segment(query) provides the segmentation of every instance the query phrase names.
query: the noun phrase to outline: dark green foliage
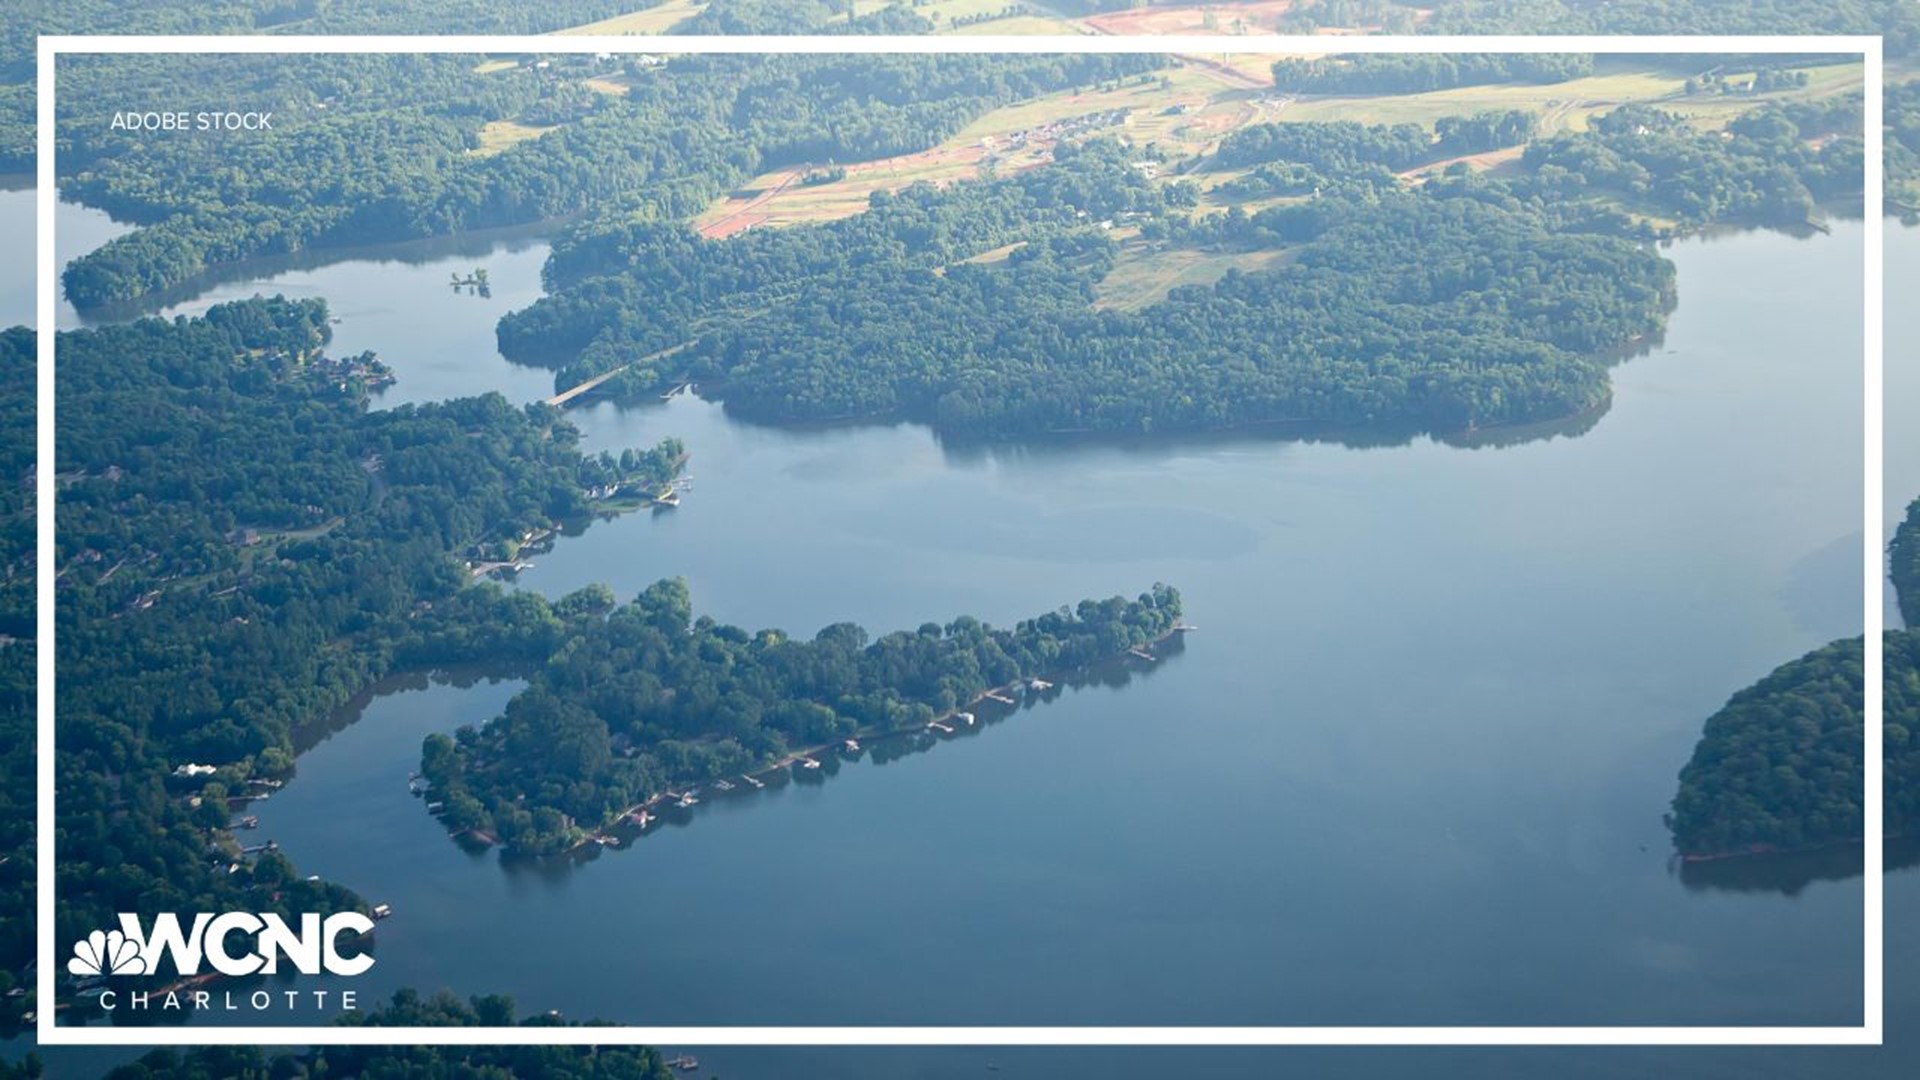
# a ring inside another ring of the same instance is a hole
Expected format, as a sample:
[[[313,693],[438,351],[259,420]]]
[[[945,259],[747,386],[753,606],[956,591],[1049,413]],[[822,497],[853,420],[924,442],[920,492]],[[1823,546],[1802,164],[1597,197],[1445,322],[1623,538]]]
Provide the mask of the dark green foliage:
[[[1733,698],[1709,720],[1691,761],[1682,771],[1669,822],[1677,849],[1685,855],[1710,855],[1793,849],[1858,840],[1862,834],[1862,645],[1858,638],[1838,642],[1787,664]],[[1920,635],[1897,631],[1885,635],[1884,828],[1889,836],[1909,835],[1920,825]]]
[[[1093,286],[1111,267],[1111,247],[1099,232],[1027,244],[1002,264],[951,267],[944,276],[886,278],[857,272],[809,283],[790,306],[704,336],[692,355],[726,378],[721,392],[731,408],[768,418],[903,415],[925,418],[947,433],[974,436],[1081,430],[1164,431],[1282,422],[1327,426],[1392,425],[1450,430],[1577,413],[1605,399],[1605,365],[1580,355],[1655,329],[1671,299],[1671,268],[1658,257],[1612,240],[1553,236],[1533,217],[1474,203],[1394,193],[1375,202],[1331,198],[1220,224],[1242,247],[1298,246],[1294,258],[1279,270],[1230,275],[1211,287],[1181,288],[1138,314],[1089,309]]]
[[[1586,54],[1485,54],[1383,53],[1312,59],[1281,59],[1272,68],[1276,88],[1283,91],[1331,94],[1387,94],[1414,93],[1490,83],[1556,83],[1592,74],[1593,58]]]
[[[753,231],[721,242],[704,240],[680,225],[648,222],[600,222],[576,228],[558,240],[542,276],[550,295],[500,321],[498,336],[502,352],[517,359],[562,364],[555,384],[562,388],[688,339],[702,329],[767,309],[793,297],[806,283],[860,269],[875,276],[924,273],[1013,240],[1040,238],[1085,225],[1088,218],[1164,208],[1168,200],[1190,196],[1184,187],[1162,192],[1146,182],[1115,143],[1062,148],[1056,166],[993,182],[958,184],[943,190],[921,184],[893,194],[876,193],[868,212],[815,227]],[[666,370],[642,370],[634,381],[642,387],[678,374],[686,361],[675,356]]]
[[[425,739],[422,768],[453,827],[492,831],[513,851],[547,854],[573,845],[589,829],[670,787],[758,769],[797,749],[830,744],[860,734],[922,729],[931,720],[1015,679],[1072,670],[1170,634],[1181,613],[1178,592],[1161,584],[1136,599],[1088,600],[998,631],[970,617],[889,634],[869,643],[866,631],[849,623],[829,626],[807,641],[769,630],[752,633],[695,616],[683,581],[659,581],[630,603],[584,625],[498,717],[482,727]]]
[[[35,629],[34,618],[35,540],[34,461],[35,340],[30,331],[18,327],[0,333],[0,1039],[18,1031],[24,1012],[34,1007],[31,992],[18,998],[5,992],[28,984],[23,972],[33,955],[35,852]]]
[[[1116,144],[1094,141],[1047,169],[1011,179],[877,198],[870,214],[825,226],[764,232],[717,243],[662,227],[584,232],[558,246],[547,280],[554,294],[500,324],[503,350],[565,361],[533,349],[579,350],[558,378],[563,385],[690,340],[692,346],[641,368],[641,386],[690,374],[746,415],[775,419],[911,416],[965,437],[1075,430],[1166,431],[1271,422],[1453,429],[1577,413],[1605,399],[1605,365],[1584,355],[1656,329],[1671,298],[1671,268],[1654,254],[1608,238],[1554,235],[1543,213],[1397,190],[1337,192],[1304,205],[1181,225],[1160,190],[1141,182]],[[1091,310],[1092,290],[1111,268],[1114,249],[1096,223],[1126,214],[1145,216],[1150,234],[1179,243],[1298,248],[1287,266],[1180,290],[1138,314]],[[1010,237],[1028,241],[1000,263],[953,263]]]
[[[1218,169],[1252,168],[1252,172],[1214,188],[1218,194],[1237,199],[1258,199],[1276,196],[1309,194],[1323,187],[1363,185],[1390,186],[1396,182],[1395,174],[1435,160],[1524,143],[1533,133],[1535,122],[1531,113],[1513,110],[1439,119],[1432,133],[1417,124],[1365,125],[1350,121],[1260,124],[1238,130],[1225,139],[1209,164]]]
[[[1677,850],[1686,855],[1714,855],[1800,848],[1857,840],[1862,836],[1864,716],[1862,639],[1836,642],[1785,665],[1734,697],[1708,721],[1691,761],[1682,771],[1669,822]],[[1894,630],[1884,636],[1883,821],[1887,836],[1908,836],[1920,828],[1920,631]],[[1920,555],[1920,499],[1912,503],[1891,547],[1892,578],[1909,626],[1920,625]]]
[[[1728,125],[1727,133],[1702,132],[1675,115],[1646,106],[1625,106],[1596,119],[1587,132],[1559,135],[1530,144],[1523,159],[1532,183],[1515,185],[1516,191],[1563,203],[1596,193],[1628,208],[1670,218],[1691,226],[1718,221],[1779,225],[1804,223],[1814,217],[1816,201],[1860,192],[1864,160],[1857,105],[1849,111],[1844,103],[1835,106],[1771,107],[1743,115]],[[1849,133],[1811,146],[1805,138],[1838,131]]]
[[[1920,631],[1920,499],[1909,505],[1904,519],[1897,529],[1889,550],[1890,576],[1898,597],[1902,616],[1908,628]]]
[[[368,413],[352,377],[338,375],[319,352],[328,330],[324,303],[271,300],[217,306],[200,320],[150,321],[59,336],[60,624],[59,793],[61,936],[77,937],[123,910],[273,910],[247,875],[229,875],[223,799],[250,777],[284,774],[292,763],[292,733],[390,670],[467,661],[540,661],[566,637],[566,620],[538,596],[473,585],[459,555],[593,510],[588,490],[625,479],[651,486],[673,474],[682,453],[671,441],[645,454],[585,457],[575,449],[577,433],[543,405],[520,411],[496,396]],[[355,901],[343,892],[312,900],[303,881],[275,902],[322,911]],[[202,789],[168,777],[188,761],[221,769]],[[593,603],[561,604],[573,619],[589,616]],[[225,849],[209,859],[210,838]]]

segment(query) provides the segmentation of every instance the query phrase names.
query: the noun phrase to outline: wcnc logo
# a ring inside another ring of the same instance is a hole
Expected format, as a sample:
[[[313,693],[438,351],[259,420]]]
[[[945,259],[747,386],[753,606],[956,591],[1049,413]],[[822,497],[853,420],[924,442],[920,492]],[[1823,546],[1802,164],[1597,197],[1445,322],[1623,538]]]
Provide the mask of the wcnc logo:
[[[156,915],[150,932],[143,928],[137,915],[120,913],[120,929],[94,932],[75,944],[67,971],[81,977],[157,974],[163,957],[170,957],[180,977],[199,975],[204,961],[215,973],[234,977],[279,973],[283,961],[302,974],[359,975],[374,964],[371,955],[342,956],[337,946],[343,933],[357,938],[373,929],[372,919],[351,911],[326,916],[302,914],[298,933],[280,915],[233,912],[217,914],[196,913],[190,929],[184,931],[177,914]],[[229,934],[251,935],[255,948],[236,955],[229,950]]]

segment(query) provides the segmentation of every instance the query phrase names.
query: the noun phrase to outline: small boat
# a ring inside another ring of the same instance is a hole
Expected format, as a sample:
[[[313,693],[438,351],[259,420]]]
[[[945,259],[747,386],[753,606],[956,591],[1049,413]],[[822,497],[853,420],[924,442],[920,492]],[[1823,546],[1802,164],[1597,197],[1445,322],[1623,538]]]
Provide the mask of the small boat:
[[[698,803],[698,799],[693,793],[689,792],[681,796],[677,803],[680,808],[688,808]]]
[[[809,769],[818,769],[822,767],[820,762],[809,757],[803,757],[799,759],[803,767]]]
[[[242,818],[237,827],[249,830],[257,828],[259,824],[259,820],[257,816],[249,815]]]
[[[860,745],[856,739],[848,738],[843,745],[845,750],[850,753],[857,753],[861,750]]]
[[[392,913],[390,905],[382,903],[374,906],[371,913],[375,919],[384,919],[390,917]]]
[[[717,780],[714,784],[715,788],[720,791],[725,792],[734,790],[734,785],[725,780]]]

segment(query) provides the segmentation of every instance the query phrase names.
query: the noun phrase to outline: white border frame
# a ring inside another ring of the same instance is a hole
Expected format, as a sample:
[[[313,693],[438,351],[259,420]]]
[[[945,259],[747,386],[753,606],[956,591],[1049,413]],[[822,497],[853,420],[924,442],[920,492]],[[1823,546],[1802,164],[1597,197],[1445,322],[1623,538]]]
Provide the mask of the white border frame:
[[[37,243],[38,767],[37,868],[39,1044],[43,1045],[529,1045],[646,1043],[656,1045],[1880,1045],[1884,1033],[1882,787],[1883,661],[1883,328],[1883,53],[1879,36],[1292,36],[681,36],[134,36],[41,36],[37,52]],[[737,1026],[667,1026],[460,1028],[301,1026],[96,1027],[55,1024],[54,858],[55,556],[55,351],[58,275],[55,252],[55,67],[57,56],[80,54],[602,53],[670,54],[757,53],[1172,53],[1223,54],[1492,52],[1511,53],[1845,53],[1864,57],[1865,161],[1865,259],[1864,580],[1865,678],[1864,993],[1862,1026],[1682,1027],[1652,1026]]]

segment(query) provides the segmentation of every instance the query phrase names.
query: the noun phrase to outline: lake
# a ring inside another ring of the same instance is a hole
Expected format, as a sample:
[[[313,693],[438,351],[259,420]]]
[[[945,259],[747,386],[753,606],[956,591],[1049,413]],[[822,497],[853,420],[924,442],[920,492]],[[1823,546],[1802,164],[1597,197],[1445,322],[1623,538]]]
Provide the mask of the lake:
[[[592,448],[685,439],[697,482],[680,511],[603,523],[561,542],[516,584],[552,595],[598,580],[627,595],[665,574],[687,577],[700,610],[749,626],[807,631],[847,618],[881,631],[966,612],[1004,622],[1082,597],[1177,583],[1199,630],[1181,653],[1117,686],[1083,687],[969,737],[885,765],[852,762],[826,783],[704,805],[691,821],[577,867],[511,867],[451,844],[404,789],[423,734],[494,714],[517,684],[484,679],[390,684],[301,757],[298,777],[256,812],[298,864],[394,906],[364,996],[404,984],[514,993],[523,1008],[644,1023],[1844,1023],[1859,1020],[1859,881],[1781,880],[1793,892],[1690,887],[1669,870],[1660,815],[1703,719],[1735,689],[1809,647],[1857,631],[1860,225],[1811,241],[1753,232],[1675,244],[1682,300],[1665,341],[1617,369],[1614,406],[1587,434],[1492,449],[1417,442],[1373,449],[1250,438],[954,451],[911,424],[794,432],[736,423],[704,401],[575,411]],[[498,389],[519,401],[551,393],[548,373],[505,364],[492,349],[492,318],[535,295],[542,244],[506,241],[416,261],[381,253],[219,286],[222,295],[311,290],[334,302],[338,350],[377,349],[402,377],[381,403]],[[1891,235],[1889,285],[1920,269],[1915,233]],[[979,1051],[914,1051],[932,1074],[979,1070]],[[453,295],[447,276],[487,266],[495,301]],[[787,1050],[736,1059],[842,1068],[846,1058]],[[1901,401],[1899,352],[1920,329],[1889,333],[1889,400]],[[1888,910],[1913,910],[1916,874],[1888,878]],[[1910,439],[1888,479],[1920,493]],[[1795,1055],[1744,1056],[1786,1069]]]

